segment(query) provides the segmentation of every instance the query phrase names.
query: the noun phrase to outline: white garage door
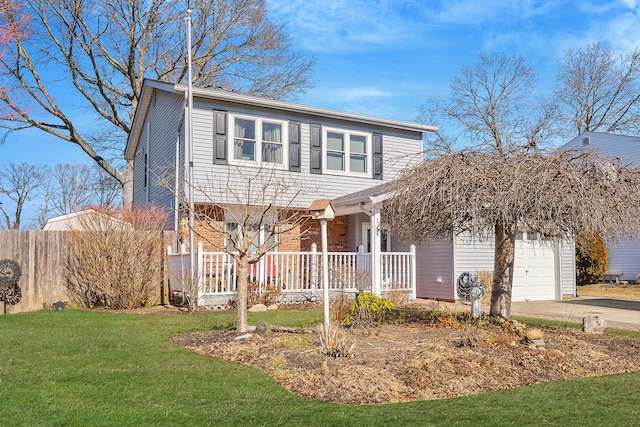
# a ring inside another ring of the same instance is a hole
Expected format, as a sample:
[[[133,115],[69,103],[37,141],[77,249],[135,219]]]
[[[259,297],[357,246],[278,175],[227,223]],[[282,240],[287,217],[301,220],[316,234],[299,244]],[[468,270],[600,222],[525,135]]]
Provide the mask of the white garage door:
[[[556,280],[555,275],[555,261],[553,247],[552,243],[543,241],[533,240],[530,238],[536,236],[529,236],[529,240],[516,239],[514,270],[514,278],[512,294],[512,301],[534,301],[551,300],[555,299]]]

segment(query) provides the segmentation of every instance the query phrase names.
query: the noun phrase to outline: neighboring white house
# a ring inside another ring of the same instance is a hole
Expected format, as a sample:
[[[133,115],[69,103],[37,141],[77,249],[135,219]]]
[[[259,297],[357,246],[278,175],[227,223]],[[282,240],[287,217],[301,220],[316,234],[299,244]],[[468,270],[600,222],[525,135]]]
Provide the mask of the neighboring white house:
[[[212,181],[233,180],[234,171],[264,168],[277,171],[284,180],[305,184],[293,207],[305,211],[316,199],[331,199],[336,209],[336,219],[329,223],[329,251],[355,254],[360,247],[376,261],[389,252],[409,253],[411,242],[402,242],[387,233],[381,213],[385,198],[384,186],[404,168],[422,161],[421,153],[424,133],[436,131],[432,126],[360,115],[249,96],[222,90],[194,88],[193,135],[193,181],[195,187],[204,187]],[[186,140],[186,86],[145,80],[124,157],[134,164],[134,205],[153,204],[172,212],[170,221],[178,232],[182,214],[176,194],[165,184],[186,176],[189,155]],[[457,237],[453,242],[435,242],[418,246],[416,271],[417,296],[450,300],[456,299],[455,283],[457,276],[464,271],[476,272],[493,269],[493,242],[466,245]],[[575,295],[575,279],[572,247],[551,246],[529,239],[523,241],[516,257],[516,279],[514,283],[514,299],[556,299],[566,294]],[[317,241],[302,241],[297,248],[279,248],[278,256],[283,257],[286,252],[309,251],[312,243],[320,244],[318,233]],[[392,282],[394,261],[379,270],[378,285]],[[195,195],[194,205],[206,204],[208,199]],[[177,185],[177,192],[186,191],[183,183]]]
[[[99,222],[106,226],[108,224],[111,229],[113,225],[120,227],[131,227],[131,225],[115,217],[102,213],[90,208],[64,215],[53,217],[48,220],[42,230],[58,231],[83,230],[88,223],[94,228]]]
[[[619,159],[624,164],[640,165],[640,137],[596,132],[585,132],[562,146],[559,150],[582,149],[594,150],[600,155],[613,159]],[[622,280],[635,281],[639,279],[640,273],[640,240],[635,239],[631,240],[623,240],[616,242],[606,242],[609,255],[607,274]]]

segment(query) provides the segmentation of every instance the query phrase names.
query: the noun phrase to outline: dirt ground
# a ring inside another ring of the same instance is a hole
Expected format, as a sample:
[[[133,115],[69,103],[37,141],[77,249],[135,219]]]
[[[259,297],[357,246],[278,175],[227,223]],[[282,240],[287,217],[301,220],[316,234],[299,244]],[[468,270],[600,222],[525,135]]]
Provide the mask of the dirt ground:
[[[321,353],[319,331],[315,329],[271,331],[264,336],[251,333],[250,338],[240,339],[235,331],[210,331],[173,338],[175,343],[202,354],[246,364],[261,369],[293,393],[320,400],[351,404],[365,404],[438,399],[480,393],[578,377],[595,376],[640,370],[640,341],[618,336],[586,334],[580,331],[560,328],[538,328],[543,334],[541,346],[527,343],[527,332],[534,339],[537,332],[518,324],[485,321],[474,322],[451,313],[443,313],[437,316],[423,315],[375,327],[339,329],[334,345],[349,357],[332,357]]]

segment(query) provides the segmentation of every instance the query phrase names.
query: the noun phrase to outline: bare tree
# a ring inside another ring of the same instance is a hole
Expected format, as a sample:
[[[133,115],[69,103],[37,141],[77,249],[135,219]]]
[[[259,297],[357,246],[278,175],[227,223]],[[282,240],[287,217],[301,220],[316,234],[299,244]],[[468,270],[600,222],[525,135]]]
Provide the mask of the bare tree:
[[[15,114],[5,124],[9,130],[34,127],[78,146],[102,168],[122,185],[125,205],[130,205],[132,198],[132,163],[121,164],[122,152],[139,99],[144,77],[170,82],[184,81],[187,70],[186,57],[185,2],[174,0],[144,2],[137,0],[101,0],[80,2],[73,0],[24,0],[24,10],[32,15],[32,31],[26,39],[7,39],[2,47],[7,53],[0,61],[3,82],[10,92],[0,93],[0,103]],[[291,42],[283,26],[270,21],[266,0],[194,0],[193,5],[193,82],[201,87],[220,87],[273,98],[286,97],[308,87],[313,61],[305,60],[291,49]],[[97,115],[99,125],[85,131],[74,116],[73,108],[61,101],[72,95]],[[5,13],[2,18],[9,25],[14,25],[18,17],[11,13]],[[52,66],[68,78],[49,77]],[[38,107],[25,109],[25,102]]]
[[[553,134],[552,122],[554,105],[536,97],[536,76],[521,56],[512,57],[494,53],[489,55],[481,55],[478,65],[462,70],[461,75],[454,78],[451,85],[451,96],[447,99],[434,99],[422,110],[436,115],[459,129],[465,144],[475,147],[467,153],[456,153],[451,142],[441,134],[437,136],[435,160],[408,172],[399,182],[398,192],[402,195],[394,200],[392,210],[395,233],[418,239],[448,237],[466,231],[485,236],[493,235],[495,239],[494,272],[491,313],[508,318],[510,313],[515,237],[519,227],[531,226],[519,216],[522,195],[516,192],[503,192],[501,188],[517,188],[514,172],[518,171],[526,176],[529,167],[528,152],[534,160],[548,137]],[[485,164],[495,165],[496,169],[484,169]],[[477,189],[477,193],[466,191],[467,187]],[[434,225],[424,224],[427,217]],[[466,205],[473,206],[472,211],[467,210]],[[412,220],[421,226],[410,225]]]
[[[21,12],[20,3],[13,0],[3,0],[0,4],[0,47],[6,46],[13,43],[17,43],[24,39],[29,34],[27,30],[30,17],[26,14]],[[2,107],[0,109],[0,120],[16,118],[21,112],[16,112],[15,110]],[[0,98],[5,97],[13,96],[13,89],[3,83],[0,87]],[[4,56],[6,52],[4,49],[0,49],[0,57]],[[22,107],[27,109],[27,106]]]
[[[51,217],[72,213],[90,206],[101,206],[105,208],[112,208],[121,203],[121,188],[117,181],[97,166],[89,167],[85,165],[56,165],[53,170],[46,168],[46,178],[37,192],[37,196],[32,206],[36,212],[36,216],[31,218],[28,227],[43,228]]]
[[[39,213],[36,219],[37,225],[43,228],[50,216],[65,215],[80,210],[88,206],[100,206],[104,208],[110,208],[117,204],[121,189],[116,180],[109,175],[96,165],[90,166],[79,164],[58,164],[51,170],[39,198]]]
[[[614,50],[598,42],[593,43],[582,49],[569,49],[564,52],[557,79],[556,98],[563,108],[561,118],[570,133],[578,135],[587,131],[610,132],[619,132],[637,134],[640,130],[640,50],[637,48],[633,51],[623,55],[617,55]]]
[[[293,181],[282,171],[269,167],[256,168],[238,167],[229,170],[226,179],[211,179],[206,186],[194,188],[195,198],[198,202],[194,214],[195,223],[194,232],[214,249],[226,253],[235,260],[238,270],[236,287],[237,327],[239,332],[247,332],[247,295],[249,266],[258,263],[263,256],[281,245],[305,238],[309,229],[303,226],[308,219],[307,210],[299,207],[301,191],[304,187],[298,182]],[[182,205],[187,205],[186,200],[182,200]]]
[[[495,236],[494,276],[490,313],[506,319],[510,318],[516,235],[521,231],[538,233],[546,239],[566,238],[594,231],[609,239],[637,236],[640,232],[640,218],[635,207],[640,205],[640,169],[627,167],[618,162],[602,158],[591,152],[557,152],[546,155],[537,151],[523,149],[507,153],[487,153],[476,150],[454,153],[429,161],[409,170],[393,184],[395,196],[388,206],[393,232],[407,239],[450,238],[455,234],[468,232],[476,236]]]
[[[451,152],[460,138],[465,147],[474,146],[488,151],[506,152],[518,146],[540,147],[554,133],[552,120],[556,105],[536,94],[537,78],[522,56],[508,56],[496,53],[480,56],[478,64],[463,69],[460,75],[455,77],[450,85],[451,93],[449,98],[431,98],[427,104],[419,107],[420,119],[440,126],[440,132],[431,136],[430,145],[431,149],[437,148],[439,153]],[[454,129],[453,136],[442,133],[444,128]]]
[[[34,197],[35,193],[44,183],[47,168],[44,166],[37,166],[25,163],[21,164],[9,163],[0,170],[0,194],[6,196],[9,200],[13,208],[13,213],[8,212],[11,208],[9,204],[0,203],[0,210],[4,217],[5,227],[8,229],[19,229],[21,225],[22,216],[26,203]]]

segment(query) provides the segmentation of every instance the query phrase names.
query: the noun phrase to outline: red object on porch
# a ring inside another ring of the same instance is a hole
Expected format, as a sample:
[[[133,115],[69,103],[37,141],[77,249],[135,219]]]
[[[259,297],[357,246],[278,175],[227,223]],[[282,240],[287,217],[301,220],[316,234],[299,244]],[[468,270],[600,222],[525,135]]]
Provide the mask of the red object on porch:
[[[278,275],[277,271],[277,267],[273,257],[269,255],[265,255],[261,260],[254,264],[249,264],[247,271],[250,276],[254,277],[258,277],[260,272],[259,267],[262,265],[264,269],[264,277],[274,277]],[[235,268],[237,272],[239,269],[237,259]]]

